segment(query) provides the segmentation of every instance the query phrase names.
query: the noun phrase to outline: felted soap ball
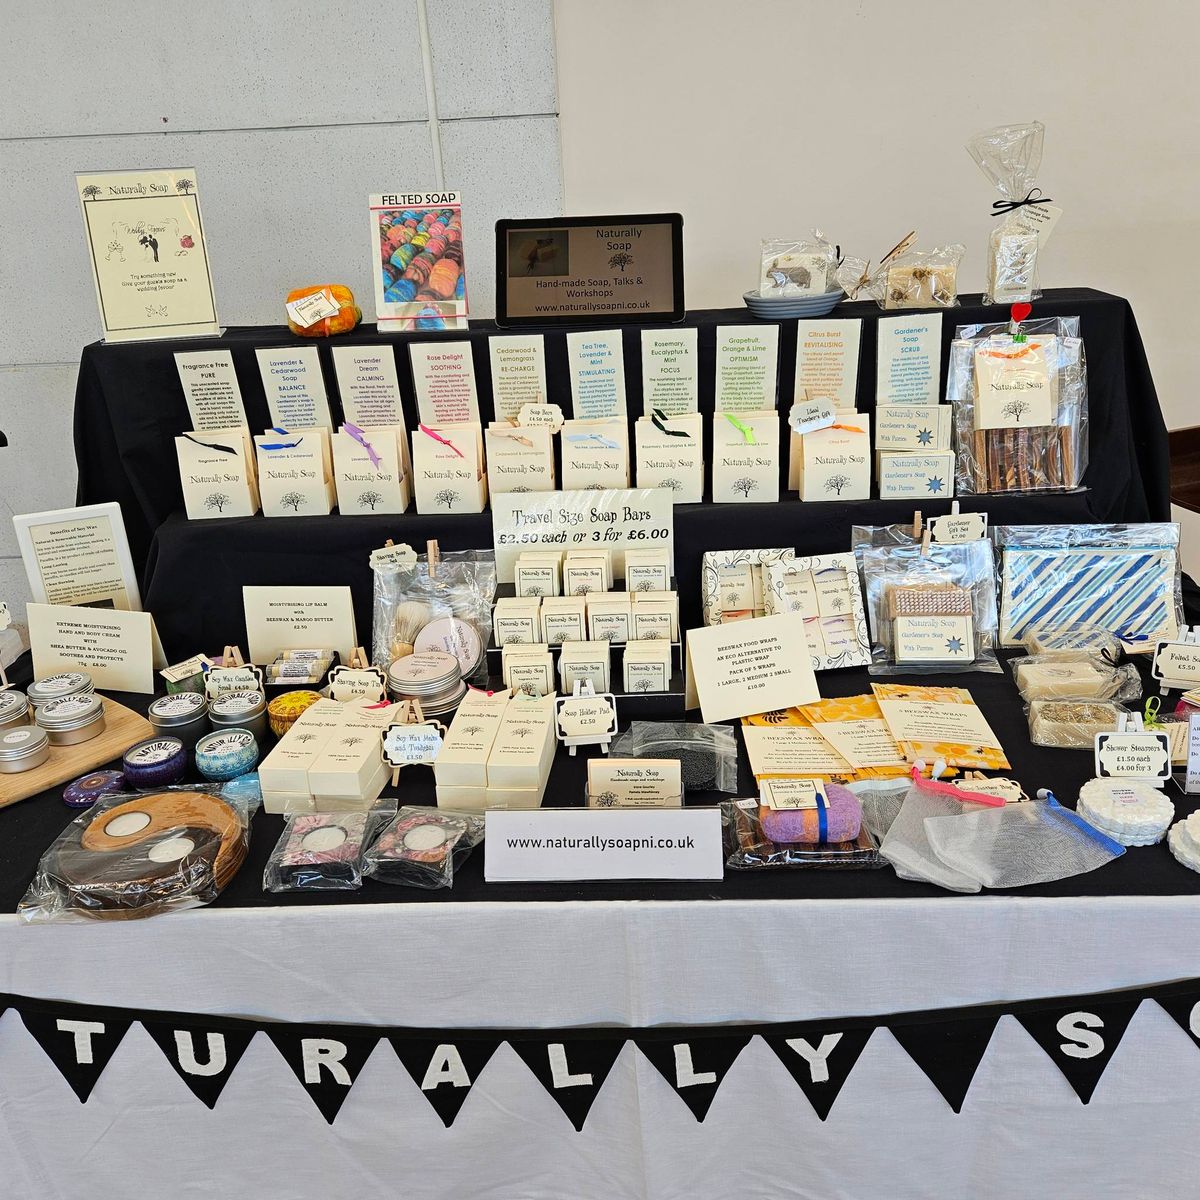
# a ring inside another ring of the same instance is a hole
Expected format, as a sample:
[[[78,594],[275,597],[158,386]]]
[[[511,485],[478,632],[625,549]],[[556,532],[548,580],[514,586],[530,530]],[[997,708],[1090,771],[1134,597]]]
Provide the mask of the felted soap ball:
[[[771,841],[777,843],[801,843],[816,844],[820,842],[819,810],[813,809],[777,810],[763,807],[759,810],[763,834]],[[823,785],[827,803],[826,807],[827,843],[852,841],[858,837],[862,818],[861,804],[853,793],[841,785],[831,783]]]

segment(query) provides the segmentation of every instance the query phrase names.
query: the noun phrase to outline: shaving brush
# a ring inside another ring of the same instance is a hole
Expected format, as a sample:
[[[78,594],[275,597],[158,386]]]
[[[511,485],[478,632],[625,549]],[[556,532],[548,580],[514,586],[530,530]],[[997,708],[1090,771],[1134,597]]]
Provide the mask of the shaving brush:
[[[428,625],[432,617],[432,609],[424,601],[404,601],[398,605],[394,613],[391,646],[391,660],[405,657],[413,653],[415,640],[423,628]]]

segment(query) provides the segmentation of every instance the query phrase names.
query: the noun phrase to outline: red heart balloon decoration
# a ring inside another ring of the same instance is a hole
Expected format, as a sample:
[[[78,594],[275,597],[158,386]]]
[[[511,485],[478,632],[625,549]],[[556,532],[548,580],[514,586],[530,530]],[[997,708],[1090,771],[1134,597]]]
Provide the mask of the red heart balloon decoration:
[[[1019,323],[1029,316],[1032,310],[1032,305],[1028,303],[1016,303],[1011,306],[1011,315],[1014,321]]]

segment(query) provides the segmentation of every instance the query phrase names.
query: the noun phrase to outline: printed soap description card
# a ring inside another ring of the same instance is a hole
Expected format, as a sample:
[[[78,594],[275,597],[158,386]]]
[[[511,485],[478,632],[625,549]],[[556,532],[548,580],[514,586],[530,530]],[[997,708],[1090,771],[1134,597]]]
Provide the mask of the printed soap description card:
[[[840,320],[802,320],[797,323],[797,355],[795,377],[795,397],[798,404],[807,393],[810,398],[825,397],[833,399],[835,408],[853,410],[856,406],[856,399],[862,322],[860,318]]]
[[[912,404],[933,405],[938,403],[940,386],[941,312],[880,319],[878,323],[878,344],[876,405]]]
[[[374,426],[403,426],[404,422],[395,359],[391,346],[369,346],[333,345],[331,349],[345,421],[362,428]]]
[[[547,399],[547,389],[543,335],[520,335],[494,336],[489,338],[489,345],[494,413],[497,420],[516,421],[521,410],[527,404],[544,403]]]
[[[576,419],[601,419],[626,415],[627,407],[621,330],[594,332],[571,332],[566,335],[573,399],[573,414]]]
[[[255,349],[273,425],[288,430],[319,427],[333,429],[317,346],[301,346],[299,347]]]
[[[715,411],[720,412],[739,412],[769,410],[776,407],[779,327],[773,324],[757,326],[722,326],[717,328]]]
[[[671,330],[643,330],[641,337],[643,400],[643,413],[648,416],[657,411],[668,417],[698,411],[698,329],[692,328]]]
[[[409,347],[413,378],[421,422],[428,425],[480,423],[476,382],[470,342],[457,342],[413,343]]]
[[[241,393],[230,350],[226,349],[201,352],[177,352],[174,357],[195,431],[224,429],[247,424]]]

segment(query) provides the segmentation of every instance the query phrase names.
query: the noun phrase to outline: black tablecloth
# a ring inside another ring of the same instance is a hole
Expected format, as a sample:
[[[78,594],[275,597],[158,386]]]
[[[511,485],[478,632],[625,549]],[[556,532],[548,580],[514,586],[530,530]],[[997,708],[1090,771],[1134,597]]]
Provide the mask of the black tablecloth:
[[[954,895],[932,886],[899,879],[890,868],[848,871],[806,869],[727,872],[720,883],[633,882],[534,884],[486,884],[483,879],[483,849],[477,849],[458,874],[453,889],[430,892],[367,881],[359,892],[267,894],[262,891],[262,870],[283,826],[283,818],[259,812],[255,818],[248,861],[216,903],[221,907],[396,902],[515,902],[581,900],[721,900],[912,899]],[[1031,796],[1036,788],[1049,787],[1060,801],[1073,808],[1080,784],[1093,776],[1091,752],[1038,748],[1029,743],[1026,722],[1011,677],[1006,673],[919,677],[922,682],[968,686],[1007,751],[1016,776]],[[1200,895],[1200,876],[1177,864],[1164,844],[1129,849],[1123,856],[1093,873],[1012,893],[1022,896]],[[74,815],[61,802],[61,789],[57,789],[0,811],[0,911],[13,912],[34,871],[38,858]],[[547,807],[581,805],[587,758],[599,752],[588,748],[574,758],[559,750],[544,803]],[[403,803],[434,804],[432,769],[405,768],[399,789],[386,789]],[[853,695],[869,691],[870,676],[863,669],[821,673],[820,684],[824,696]],[[739,782],[743,796],[757,793],[739,737]],[[1189,815],[1200,802],[1169,786],[1166,794],[1175,801],[1178,817]],[[689,796],[689,802],[710,803],[723,797],[705,794]],[[119,696],[120,701],[144,709],[146,698]],[[971,901],[987,904],[987,892]],[[897,678],[912,683],[918,676]]]
[[[233,327],[222,338],[90,345],[83,352],[76,398],[75,437],[79,472],[78,503],[117,501],[122,505],[136,564],[145,563],[154,530],[183,504],[173,438],[191,425],[173,357],[175,351],[222,348],[231,350],[252,430],[268,428],[269,413],[254,350],[300,343],[285,327]],[[1091,421],[1091,465],[1085,477],[1094,520],[1166,520],[1169,512],[1166,431],[1136,323],[1127,300],[1089,289],[1050,290],[1035,307],[1035,316],[1079,315],[1086,347]],[[487,337],[498,332],[491,322],[475,322],[468,333],[381,334],[370,324],[336,340],[341,344],[392,344],[410,430],[415,427],[416,409],[406,343],[440,338],[470,341],[484,418],[493,414]],[[755,322],[745,308],[689,312],[685,322],[698,328],[700,411],[712,412],[717,326]],[[863,317],[858,406],[873,410],[878,306],[868,302],[840,305],[833,317]],[[565,332],[556,329],[545,332],[549,398],[571,411]],[[1007,319],[1003,306],[981,306],[976,296],[964,296],[964,305],[943,315],[942,377],[956,325]],[[793,399],[796,322],[780,323],[779,408],[782,423]],[[640,326],[628,326],[624,334],[625,372],[630,418],[641,413]],[[317,341],[335,420],[341,416],[328,340]],[[393,526],[407,542],[416,540],[424,526],[407,516]],[[761,514],[740,507],[733,518],[744,528],[757,527]],[[837,518],[821,515],[814,524]]]

